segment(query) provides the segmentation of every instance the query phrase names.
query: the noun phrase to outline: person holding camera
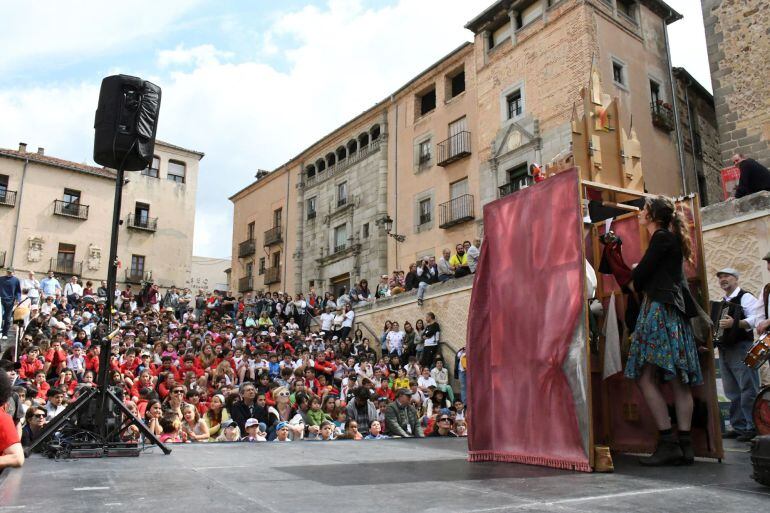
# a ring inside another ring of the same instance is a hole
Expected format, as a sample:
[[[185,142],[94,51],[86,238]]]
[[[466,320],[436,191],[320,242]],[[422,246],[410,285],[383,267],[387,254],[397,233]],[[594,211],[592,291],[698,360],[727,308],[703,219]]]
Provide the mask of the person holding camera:
[[[438,269],[435,261],[435,257],[423,257],[416,272],[418,283],[418,292],[417,297],[418,305],[422,305],[425,291],[429,285],[438,282]]]

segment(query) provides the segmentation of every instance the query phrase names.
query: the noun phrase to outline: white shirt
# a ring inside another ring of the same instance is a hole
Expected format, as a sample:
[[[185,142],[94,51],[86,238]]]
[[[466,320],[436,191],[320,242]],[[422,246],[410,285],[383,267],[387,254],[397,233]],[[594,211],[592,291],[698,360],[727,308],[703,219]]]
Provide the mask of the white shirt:
[[[324,313],[320,315],[321,325],[321,330],[325,332],[331,330],[332,324],[334,320],[335,315],[332,313]]]
[[[342,328],[347,327],[352,328],[354,322],[355,314],[353,310],[349,310],[351,311],[346,312],[344,316],[344,320],[342,322]]]
[[[403,340],[405,333],[402,331],[394,332],[396,331],[390,331],[386,337],[386,344],[389,352],[395,352],[401,353],[403,346]]]
[[[763,319],[764,315],[763,306],[763,302],[754,297],[751,293],[747,292],[741,297],[741,307],[743,308],[744,318],[750,326],[749,331],[753,330]],[[741,288],[737,287],[730,296],[725,296],[723,300],[728,301],[736,297],[741,292]]]
[[[428,387],[432,386],[436,387],[437,385],[436,381],[435,380],[432,376],[430,377],[425,378],[424,376],[420,376],[418,379],[418,387],[421,389],[428,389]]]
[[[31,298],[40,298],[40,283],[35,279],[26,278],[21,280],[21,285],[22,291],[26,291],[27,296]]]
[[[467,262],[470,270],[475,273],[479,256],[480,256],[480,250],[473,245],[471,245],[468,249],[466,253],[467,257]]]
[[[64,288],[64,292],[65,296],[68,296],[76,293],[79,297],[83,295],[83,287],[78,283],[68,282]]]

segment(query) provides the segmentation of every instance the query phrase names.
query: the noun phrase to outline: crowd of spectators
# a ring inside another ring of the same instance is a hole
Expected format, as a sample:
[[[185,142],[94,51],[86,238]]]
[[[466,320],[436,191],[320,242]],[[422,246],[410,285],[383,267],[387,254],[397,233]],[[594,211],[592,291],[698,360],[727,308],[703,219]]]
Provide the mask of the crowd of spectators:
[[[405,276],[385,277],[372,294],[365,280],[337,298],[332,295],[268,293],[236,297],[226,292],[205,293],[173,288],[163,292],[151,282],[134,291],[129,284],[116,291],[114,322],[119,329],[110,340],[108,383],[121,394],[126,405],[164,442],[244,442],[389,438],[394,437],[465,436],[467,431],[464,402],[464,351],[459,352],[454,363],[460,391],[453,390],[453,380],[439,350],[441,330],[432,312],[413,322],[387,321],[378,340],[356,329],[355,308],[378,298],[443,280],[437,264],[425,259],[422,270],[411,268]],[[14,393],[8,403],[24,446],[28,446],[56,416],[86,388],[95,386],[100,364],[100,341],[107,336],[106,283],[81,285],[75,276],[63,286],[52,273],[39,282],[32,273],[21,282],[23,297],[30,299],[30,312],[16,356],[7,340],[0,367],[9,375]],[[453,277],[473,272],[476,260],[459,244],[456,256],[439,259],[442,270],[448,265]],[[120,431],[123,441],[139,441],[144,437],[134,425]]]

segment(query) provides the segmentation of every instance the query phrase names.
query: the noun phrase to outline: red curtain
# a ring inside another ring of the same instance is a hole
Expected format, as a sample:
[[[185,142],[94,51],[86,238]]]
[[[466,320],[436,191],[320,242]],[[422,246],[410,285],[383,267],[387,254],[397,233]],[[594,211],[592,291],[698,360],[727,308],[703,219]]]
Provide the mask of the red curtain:
[[[585,401],[572,391],[564,370],[571,346],[577,339],[584,339],[580,329],[583,325],[585,267],[581,252],[582,228],[578,173],[572,169],[488,205],[484,209],[485,234],[471,298],[467,337],[468,360],[469,456],[470,461],[508,461],[587,471],[591,470],[584,437],[578,426],[576,407],[588,409]],[[585,359],[585,348],[577,354]]]

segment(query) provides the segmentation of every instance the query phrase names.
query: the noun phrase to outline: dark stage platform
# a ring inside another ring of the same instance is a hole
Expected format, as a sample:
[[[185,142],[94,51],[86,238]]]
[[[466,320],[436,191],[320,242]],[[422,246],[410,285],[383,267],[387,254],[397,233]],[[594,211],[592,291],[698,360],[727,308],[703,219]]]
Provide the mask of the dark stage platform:
[[[465,460],[466,444],[464,439],[411,440],[315,442],[280,444],[208,444],[175,446],[172,455],[165,457],[155,448],[137,458],[54,461],[36,455],[28,459],[23,469],[4,472],[0,477],[0,511],[132,512],[193,513],[208,511],[241,512],[434,512],[576,511],[639,512],[683,511],[713,512],[765,512],[770,504],[770,488],[764,488],[750,479],[750,465],[746,444],[729,444],[725,462],[699,461],[694,467],[653,469],[639,467],[630,457],[616,458],[615,474],[586,474],[522,465],[498,463],[469,463]]]

